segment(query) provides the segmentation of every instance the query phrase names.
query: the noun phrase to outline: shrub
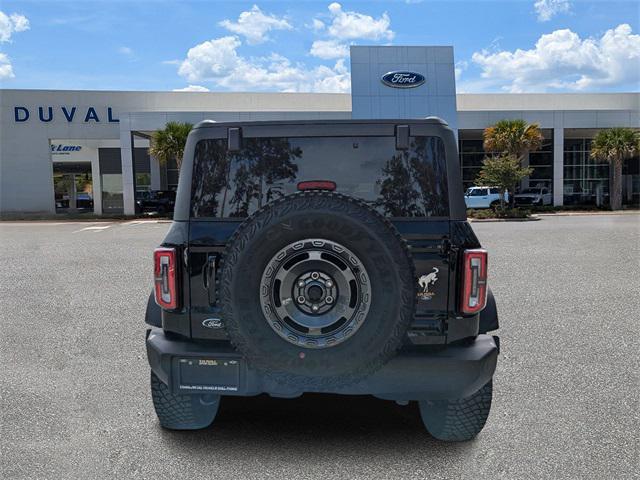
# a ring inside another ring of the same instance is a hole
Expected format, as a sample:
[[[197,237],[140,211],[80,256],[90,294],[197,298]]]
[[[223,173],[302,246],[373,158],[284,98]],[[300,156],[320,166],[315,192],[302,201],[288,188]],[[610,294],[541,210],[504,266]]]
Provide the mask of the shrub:
[[[467,217],[477,219],[510,219],[527,218],[531,216],[531,210],[520,208],[507,208],[503,209],[499,208],[497,209],[487,209],[477,210],[471,209],[467,210]]]

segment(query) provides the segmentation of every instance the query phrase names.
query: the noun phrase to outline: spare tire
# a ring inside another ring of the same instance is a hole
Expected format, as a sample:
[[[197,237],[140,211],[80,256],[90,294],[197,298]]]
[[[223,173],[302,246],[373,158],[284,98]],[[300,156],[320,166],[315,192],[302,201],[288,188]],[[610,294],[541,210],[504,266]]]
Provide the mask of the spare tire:
[[[413,317],[415,308],[415,278],[413,262],[405,242],[391,223],[363,201],[332,192],[308,191],[290,195],[269,204],[245,220],[228,242],[221,267],[219,288],[223,321],[232,342],[252,366],[279,381],[311,389],[316,388],[329,389],[355,382],[374,371],[395,354]]]

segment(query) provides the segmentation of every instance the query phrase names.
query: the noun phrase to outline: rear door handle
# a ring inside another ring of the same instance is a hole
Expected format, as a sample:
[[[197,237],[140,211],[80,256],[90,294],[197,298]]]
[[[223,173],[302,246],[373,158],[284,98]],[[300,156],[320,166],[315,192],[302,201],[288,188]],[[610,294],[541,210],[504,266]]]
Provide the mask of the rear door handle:
[[[214,305],[216,301],[216,271],[217,257],[214,253],[213,255],[208,255],[207,260],[203,269],[203,286],[207,291],[208,297],[208,301],[210,305]]]

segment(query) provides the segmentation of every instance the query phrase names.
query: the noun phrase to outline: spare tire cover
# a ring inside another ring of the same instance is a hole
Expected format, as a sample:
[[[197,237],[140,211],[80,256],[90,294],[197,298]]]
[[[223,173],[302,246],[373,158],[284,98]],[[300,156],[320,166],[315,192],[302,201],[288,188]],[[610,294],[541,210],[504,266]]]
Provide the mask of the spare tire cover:
[[[363,201],[332,192],[310,191],[290,195],[269,204],[245,220],[228,242],[221,267],[219,287],[223,320],[231,341],[253,367],[286,383],[326,389],[355,382],[375,371],[397,351],[413,318],[415,307],[415,276],[413,262],[405,242],[391,223]]]

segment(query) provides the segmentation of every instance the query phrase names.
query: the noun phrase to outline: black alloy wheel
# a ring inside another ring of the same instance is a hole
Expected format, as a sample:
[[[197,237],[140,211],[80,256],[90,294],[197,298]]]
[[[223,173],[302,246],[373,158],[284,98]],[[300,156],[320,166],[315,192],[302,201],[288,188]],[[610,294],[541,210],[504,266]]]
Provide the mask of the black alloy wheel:
[[[326,348],[343,342],[355,334],[365,320],[370,306],[370,280],[364,265],[358,257],[339,243],[324,239],[306,239],[288,245],[277,253],[269,262],[263,274],[261,284],[261,305],[266,320],[278,335],[292,344],[312,348]]]

